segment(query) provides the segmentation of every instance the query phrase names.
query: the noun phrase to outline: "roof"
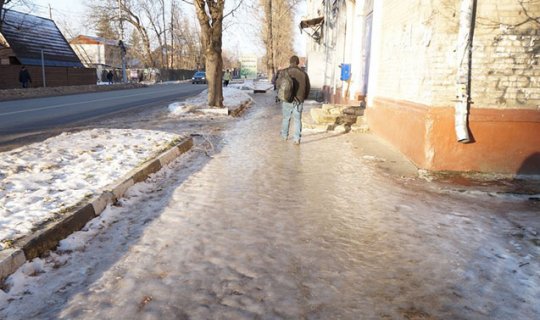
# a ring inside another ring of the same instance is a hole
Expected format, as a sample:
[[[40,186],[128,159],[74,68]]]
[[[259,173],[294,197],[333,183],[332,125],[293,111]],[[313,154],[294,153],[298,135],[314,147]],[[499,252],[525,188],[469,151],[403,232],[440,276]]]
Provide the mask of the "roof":
[[[46,66],[77,67],[84,67],[83,65],[73,50],[56,25],[52,20],[12,10],[4,10],[4,19],[2,22],[2,34],[17,58],[23,65],[41,65],[41,51],[43,50]]]
[[[315,18],[307,20],[302,20],[300,24],[300,28],[304,29],[302,28],[314,27],[323,23],[324,21],[324,17],[319,17]]]
[[[80,35],[75,38],[69,41],[70,44],[93,44],[97,45],[102,44],[112,46],[118,46],[118,40],[107,39],[105,38],[94,36]]]
[[[322,31],[321,27],[324,22],[324,17],[318,17],[312,19],[306,20],[302,20],[300,23],[300,28],[301,32],[305,29],[309,29],[312,31],[304,30],[307,34],[309,36],[314,39],[319,44],[322,36]]]

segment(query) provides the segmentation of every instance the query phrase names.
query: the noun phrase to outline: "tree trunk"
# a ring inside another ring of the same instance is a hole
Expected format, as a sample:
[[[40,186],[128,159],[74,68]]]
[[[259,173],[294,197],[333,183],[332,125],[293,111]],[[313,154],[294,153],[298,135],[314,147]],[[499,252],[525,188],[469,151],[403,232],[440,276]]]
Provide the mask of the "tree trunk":
[[[206,72],[206,78],[208,85],[208,105],[212,107],[223,107],[222,74],[223,61],[221,56],[222,50],[222,36],[224,0],[195,0],[195,6],[197,15],[202,31],[202,38],[205,52]]]
[[[147,62],[149,66],[154,67],[156,66],[155,62],[152,55],[150,40],[145,28],[141,27],[136,27],[136,28],[139,32],[142,38],[143,44],[146,52],[147,58]]]
[[[273,31],[273,17],[272,0],[267,0],[266,12],[268,21],[268,25],[267,56],[267,62],[268,60],[267,66],[268,70],[271,74],[271,79],[273,79],[275,74],[274,51],[273,40],[274,42]]]
[[[174,18],[175,12],[174,1],[172,1],[171,4],[171,14],[170,19],[171,17],[170,24],[170,42],[171,46],[170,61],[170,65],[171,69],[175,69],[174,62],[175,53],[174,40]]]
[[[221,52],[217,52],[210,47],[206,50],[205,54],[206,66],[206,76],[208,87],[208,102],[209,106],[223,107],[223,88],[221,80],[222,78],[223,63],[222,59]]]

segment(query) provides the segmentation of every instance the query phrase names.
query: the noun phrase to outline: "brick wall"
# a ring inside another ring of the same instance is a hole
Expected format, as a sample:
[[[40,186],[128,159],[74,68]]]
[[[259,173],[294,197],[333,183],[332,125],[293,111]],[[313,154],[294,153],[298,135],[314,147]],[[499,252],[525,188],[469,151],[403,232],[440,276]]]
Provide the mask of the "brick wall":
[[[540,25],[528,19],[527,15],[538,18],[540,14],[540,2],[536,1],[526,2],[524,11],[516,0],[500,0],[491,2],[485,1],[479,1],[477,12],[477,22],[474,39],[472,90],[472,97],[476,106],[481,107],[535,109],[540,109]]]
[[[96,71],[92,68],[76,68],[54,67],[46,67],[46,81],[47,87],[52,87],[74,85],[81,85],[96,84]],[[0,65],[0,89],[5,89],[20,88],[21,84],[19,82],[19,73],[21,66],[17,65]],[[42,72],[41,67],[35,66],[26,66],[32,78],[32,87],[43,87],[42,76]]]
[[[405,100],[432,106],[453,106],[455,95],[456,57],[455,52],[459,22],[459,0],[410,1],[386,0],[383,6],[383,28],[380,39],[373,39],[381,42],[381,55],[379,59],[379,72],[375,80],[377,82],[376,91],[368,94],[401,100]],[[478,6],[473,48],[473,67],[471,88],[474,107],[485,108],[511,108],[534,109],[540,107],[540,67],[538,63],[540,55],[540,30],[537,23],[529,20],[516,0],[500,0],[495,2],[479,1]],[[530,15],[538,17],[540,10],[540,2],[531,2],[526,5]]]
[[[453,51],[458,29],[458,15],[457,0],[413,1],[389,0],[384,2],[382,15],[383,19],[381,39],[372,39],[381,43],[381,55],[379,59],[379,72],[376,79],[377,83],[377,92],[368,92],[372,95],[390,97],[394,99],[411,101],[427,105],[448,105],[450,100],[454,99],[455,65]]]

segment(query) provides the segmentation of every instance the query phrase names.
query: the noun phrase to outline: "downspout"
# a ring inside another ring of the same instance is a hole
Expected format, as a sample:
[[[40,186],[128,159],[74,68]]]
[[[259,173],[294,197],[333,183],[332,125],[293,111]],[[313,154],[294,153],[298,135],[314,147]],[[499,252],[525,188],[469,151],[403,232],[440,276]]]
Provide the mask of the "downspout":
[[[476,0],[462,0],[461,4],[459,25],[458,42],[456,51],[457,63],[456,91],[455,118],[455,132],[457,137],[457,141],[461,143],[467,143],[471,142],[468,126],[468,112],[470,104],[472,48],[472,44],[475,22]]]
[[[345,6],[345,21],[344,25],[343,42],[343,50],[342,63],[345,63],[346,58],[347,38],[348,15],[348,7],[346,2],[344,2]],[[347,87],[347,90],[344,90],[346,81],[342,81],[341,94],[341,99],[348,99],[347,95],[349,90],[349,87]],[[348,83],[350,86],[350,81]],[[340,103],[344,103],[343,101]],[[341,7],[340,10],[341,12]]]

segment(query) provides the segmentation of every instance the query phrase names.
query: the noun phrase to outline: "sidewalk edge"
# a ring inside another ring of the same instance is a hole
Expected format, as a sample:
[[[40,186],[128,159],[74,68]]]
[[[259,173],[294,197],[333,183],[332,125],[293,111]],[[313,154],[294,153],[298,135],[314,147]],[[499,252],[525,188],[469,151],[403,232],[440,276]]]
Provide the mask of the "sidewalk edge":
[[[13,248],[7,249],[0,251],[0,284],[26,262],[34,258],[42,255],[46,252],[55,248],[61,240],[84,227],[87,222],[100,215],[108,205],[112,204],[124,195],[130,187],[139,182],[145,181],[150,175],[158,171],[181,155],[185,153],[191,149],[193,145],[193,138],[187,137],[180,142],[169,149],[163,152],[156,157],[144,163],[137,168],[131,171],[123,178],[109,186],[101,194],[81,203],[57,220],[46,223],[42,229],[15,241]]]

